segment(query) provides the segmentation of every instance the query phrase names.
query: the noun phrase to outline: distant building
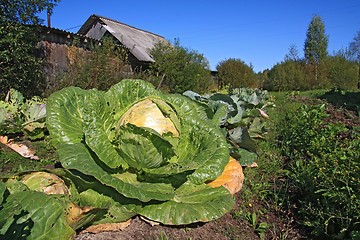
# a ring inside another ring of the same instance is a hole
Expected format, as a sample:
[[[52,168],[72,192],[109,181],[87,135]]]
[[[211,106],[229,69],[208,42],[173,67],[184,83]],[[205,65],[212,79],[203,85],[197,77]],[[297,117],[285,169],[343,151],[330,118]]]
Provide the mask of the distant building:
[[[77,34],[85,36],[93,39],[100,40],[104,37],[113,37],[116,42],[120,45],[125,47],[129,52],[128,60],[133,70],[136,68],[141,69],[148,68],[149,64],[155,61],[149,53],[149,50],[153,48],[156,43],[161,42],[167,42],[167,40],[163,37],[147,31],[133,27],[123,23],[104,17],[97,15],[91,15],[88,19],[80,29]]]
[[[72,53],[70,47],[76,38],[77,44],[76,46],[89,51],[91,44],[101,44],[102,37],[112,37],[116,43],[128,50],[128,59],[129,65],[126,71],[131,71],[144,69],[148,68],[150,63],[155,61],[149,53],[149,50],[153,48],[156,43],[161,42],[168,42],[165,38],[147,31],[139,29],[111,19],[97,15],[91,15],[77,33],[74,33],[59,29],[45,26],[41,26],[41,40],[38,44],[39,50],[39,56],[43,57],[46,61],[45,70],[47,81],[50,88],[57,80],[58,76],[61,76],[61,72],[65,72],[68,68]]]

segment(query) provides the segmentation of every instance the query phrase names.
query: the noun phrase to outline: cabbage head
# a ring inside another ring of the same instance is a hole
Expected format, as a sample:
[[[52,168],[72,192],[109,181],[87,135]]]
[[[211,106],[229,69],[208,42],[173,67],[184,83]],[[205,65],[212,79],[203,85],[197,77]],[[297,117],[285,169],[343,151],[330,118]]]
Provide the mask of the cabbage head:
[[[151,84],[141,80],[123,80],[105,92],[94,89],[88,90],[72,87],[56,92],[49,97],[47,107],[47,124],[53,144],[57,149],[62,166],[70,172],[72,179],[77,185],[81,205],[108,209],[108,213],[103,219],[99,219],[98,223],[119,222],[138,214],[148,219],[170,225],[177,225],[209,221],[220,217],[233,207],[234,201],[229,191],[222,186],[212,188],[208,183],[219,177],[230,159],[228,143],[218,127],[205,120],[199,104],[185,96],[158,92]]]

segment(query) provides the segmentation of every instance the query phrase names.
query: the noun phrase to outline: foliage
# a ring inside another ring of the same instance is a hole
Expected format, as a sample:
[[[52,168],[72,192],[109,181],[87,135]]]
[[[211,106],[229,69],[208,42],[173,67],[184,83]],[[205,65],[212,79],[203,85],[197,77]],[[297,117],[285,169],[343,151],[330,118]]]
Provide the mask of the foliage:
[[[288,177],[291,183],[291,192],[292,199],[295,203],[298,221],[304,225],[311,227],[316,237],[329,237],[342,239],[349,238],[351,234],[356,234],[355,230],[359,228],[360,221],[359,216],[360,212],[359,177],[360,172],[359,167],[360,137],[358,129],[348,127],[340,123],[325,123],[323,119],[328,116],[325,111],[326,104],[320,105],[303,105],[295,111],[287,113],[279,126],[280,146],[290,162],[288,166],[289,173]]]
[[[317,15],[313,15],[312,19],[309,25],[306,35],[306,39],[304,45],[304,53],[306,61],[311,64],[319,64],[320,60],[324,59],[328,54],[327,52],[328,42],[328,37],[326,34],[325,29],[325,25],[321,17]]]
[[[98,216],[100,216],[105,212],[101,209],[97,209],[86,207],[82,208],[73,202],[77,200],[78,194],[71,180],[65,176],[67,171],[61,170],[55,170],[52,172],[37,172],[38,176],[33,176],[33,174],[28,172],[20,173],[13,177],[0,181],[0,238],[5,239],[68,239],[76,233],[75,230],[93,221]],[[54,184],[64,185],[66,181],[67,186],[61,186],[66,188],[71,193],[64,194],[58,191],[54,191]],[[30,175],[32,178],[30,183],[26,178]],[[62,175],[63,179],[56,176]],[[35,187],[37,191],[31,189]]]
[[[270,117],[264,112],[267,107],[275,106],[269,95],[266,91],[263,92],[258,89],[242,88],[232,89],[228,94],[215,93],[217,94],[206,95],[202,96],[189,90],[183,94],[206,105],[212,110],[209,114],[213,114],[214,123],[221,127],[223,133],[230,143],[230,152],[231,156],[238,160],[244,166],[250,165],[255,162],[257,157],[256,152],[256,147],[251,138],[262,138],[267,131],[265,127],[265,119]],[[245,162],[244,156],[248,156]]]
[[[155,61],[150,66],[150,73],[153,77],[152,83],[156,86],[161,86],[161,88],[167,90],[172,93],[182,93],[190,89],[199,92],[207,92],[211,84],[211,77],[208,60],[201,54],[194,50],[186,48],[180,45],[179,40],[176,39],[173,45],[167,42],[158,42],[150,52]]]
[[[80,183],[79,187],[81,206],[87,205],[108,209],[109,214],[98,222],[123,221],[137,214],[141,215],[151,220],[173,225],[185,224],[201,221],[205,222],[220,217],[232,208],[233,200],[229,191],[222,186],[213,188],[206,184],[220,176],[230,159],[227,141],[218,128],[213,125],[205,118],[207,111],[195,102],[181,95],[165,94],[155,90],[152,85],[140,80],[123,80],[105,92],[94,89],[88,91],[73,87],[67,88],[57,92],[50,96],[47,107],[47,122],[52,142],[57,149],[62,166],[67,169],[71,169]]]
[[[303,64],[299,61],[287,60],[279,64],[276,64],[268,73],[269,80],[265,83],[264,88],[270,90],[274,91],[291,90],[302,90],[307,88],[305,80],[306,78],[305,73],[303,69]]]
[[[327,62],[328,68],[328,80],[330,83],[332,88],[351,90],[358,88],[359,74],[359,65],[358,65],[351,61],[347,60],[345,56],[341,52],[334,55],[335,56],[330,56]]]
[[[337,53],[332,56],[329,56],[323,59],[316,65],[307,64],[304,60],[299,60],[295,61],[291,60],[286,60],[273,66],[271,70],[267,72],[264,84],[264,89],[275,91],[303,90],[336,88],[345,89],[356,89],[358,80],[358,66],[353,62],[346,59],[346,56],[340,53]],[[313,81],[313,76],[315,70],[317,73],[317,82]]]
[[[43,138],[47,130],[45,125],[46,111],[46,105],[44,100],[38,97],[34,96],[32,99],[24,101],[25,99],[21,93],[14,89],[10,89],[5,100],[6,101],[0,101],[0,134],[7,134],[12,133],[23,132],[27,136],[32,139],[36,139]]]
[[[16,22],[24,24],[39,24],[43,21],[36,15],[46,9],[51,14],[53,9],[60,0],[39,0],[35,1],[23,0],[13,0],[11,1],[7,0],[5,1],[1,1],[0,6],[0,11],[1,21],[9,21]]]
[[[248,66],[245,62],[240,59],[235,59],[232,58],[219,62],[216,68],[218,72],[219,84],[220,89],[225,86],[242,87],[257,87],[256,75],[253,70],[252,66]]]
[[[304,45],[304,54],[306,62],[314,67],[314,80],[315,84],[319,84],[318,67],[321,61],[328,55],[327,51],[328,43],[328,37],[325,32],[325,25],[321,17],[317,15],[313,15],[312,20],[309,25],[306,36],[307,36]]]
[[[289,49],[289,53],[285,55],[285,61],[289,61],[287,60],[294,61],[298,61],[300,60],[299,53],[299,52],[296,45],[290,45]]]
[[[26,97],[43,94],[42,90],[45,85],[42,69],[42,60],[35,57],[36,48],[36,44],[39,40],[39,30],[36,26],[24,24],[38,24],[42,22],[36,15],[47,8],[50,13],[58,0],[42,1],[17,1],[1,1],[0,6],[0,94],[0,98],[4,97],[7,91],[12,88],[22,91]]]
[[[260,222],[256,213],[254,211],[252,214],[249,212],[248,211],[245,215],[246,220],[248,221],[258,235],[259,235],[260,239],[264,239],[265,237],[265,232],[267,228],[271,227],[271,224],[264,222]]]
[[[353,60],[359,64],[360,64],[360,31],[357,31],[356,35],[354,36],[353,40],[349,45],[349,49],[350,55]]]
[[[63,73],[58,73],[59,81],[54,84],[56,85],[48,89],[46,94],[49,95],[53,92],[69,86],[74,86],[86,89],[96,88],[100,90],[108,90],[111,86],[120,81],[129,70],[129,66],[127,60],[127,53],[126,49],[120,46],[116,45],[114,41],[110,38],[103,38],[101,43],[96,42],[91,43],[88,50],[78,47],[78,42],[76,39],[68,49],[68,53],[69,67],[67,71]]]

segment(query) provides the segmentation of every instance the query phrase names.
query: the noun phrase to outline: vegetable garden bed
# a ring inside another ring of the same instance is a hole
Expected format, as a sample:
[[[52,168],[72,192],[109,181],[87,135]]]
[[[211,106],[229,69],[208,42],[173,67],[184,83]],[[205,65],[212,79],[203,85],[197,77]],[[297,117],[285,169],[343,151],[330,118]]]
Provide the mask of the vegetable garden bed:
[[[155,92],[145,84],[139,92],[138,86],[143,82],[136,82],[135,90],[127,90],[132,83],[124,81],[121,92],[124,97],[106,95],[101,92],[67,89],[49,99],[49,104],[48,121],[52,144],[48,141],[24,142],[32,148],[36,148],[41,160],[25,166],[20,167],[7,159],[11,152],[2,145],[0,159],[3,166],[1,176],[8,190],[3,191],[3,200],[10,199],[20,204],[5,204],[0,215],[1,234],[7,237],[27,237],[31,239],[32,234],[30,214],[17,212],[25,197],[35,201],[40,193],[34,194],[17,183],[28,173],[19,170],[36,170],[46,165],[46,171],[61,177],[69,188],[69,197],[56,196],[47,198],[50,203],[62,205],[67,217],[62,222],[66,228],[52,225],[52,229],[63,229],[62,237],[76,239],[265,239],[282,239],[303,238],[311,236],[313,227],[305,227],[298,219],[298,213],[291,205],[292,188],[287,186],[291,183],[286,173],[289,160],[276,146],[278,135],[267,132],[269,126],[276,127],[284,111],[284,107],[263,112],[264,103],[256,100],[258,93],[252,92],[253,96],[245,100],[237,98],[242,90],[228,95],[218,94],[207,96],[201,96],[191,92],[185,94],[189,97],[177,96],[168,96]],[[166,125],[163,132],[148,125],[143,130],[135,120],[142,118],[131,112],[138,107],[144,110],[143,102],[149,108],[157,107],[174,125]],[[228,177],[225,183],[210,185],[213,180],[219,178],[229,160],[229,154],[244,166],[245,181],[241,180],[232,189]],[[354,132],[360,123],[356,113],[342,109],[335,109],[328,104],[325,112],[329,115],[323,121],[324,126],[337,121],[336,116],[346,116],[343,134],[347,128]],[[111,144],[128,145],[115,150],[124,161],[116,163],[106,162],[111,160],[111,154],[101,156],[107,147],[103,142],[111,136]],[[210,160],[213,153],[217,161],[224,158],[223,164],[215,164],[223,170],[202,171],[206,165],[197,165],[202,157],[206,155],[205,162]],[[171,171],[171,165],[165,173],[156,173],[158,167],[163,168],[177,161],[184,161],[180,166],[189,168],[180,171],[175,169],[176,176],[164,181]],[[178,148],[196,150],[197,144],[209,141],[213,143],[205,146],[219,146],[218,150],[202,148],[200,153],[185,156]],[[228,154],[221,155],[222,140],[211,140],[214,135],[224,139]],[[205,132],[201,132],[202,124],[197,118],[210,123]],[[269,115],[274,119],[270,125],[262,123]],[[202,201],[206,207],[216,208],[219,214],[201,207]],[[106,101],[113,98],[121,99],[120,105]],[[91,109],[82,107],[86,100],[88,104],[93,98],[95,103],[90,103]],[[117,120],[112,123],[100,119],[108,119],[113,114]],[[143,162],[144,155],[152,153],[150,161]],[[60,237],[46,230],[43,236]],[[246,109],[241,101],[246,101],[248,105],[253,99],[252,106]],[[157,147],[169,145],[173,152]],[[95,166],[89,159],[101,167],[96,171],[90,166]],[[176,194],[169,200],[161,196],[171,194]],[[253,163],[256,158],[258,167],[246,167]],[[132,192],[131,188],[140,189],[143,193]],[[92,228],[85,228],[91,224],[103,224]],[[169,183],[174,189],[165,193]],[[132,92],[137,92],[135,100],[130,97]],[[113,109],[123,109],[117,116]],[[25,211],[32,211],[24,201]],[[236,187],[243,184],[243,188],[239,193]],[[207,216],[204,221],[201,215],[204,210]],[[192,158],[197,158],[196,162],[185,162]],[[22,226],[17,218],[26,220]],[[107,130],[110,134],[106,137],[101,136]],[[186,141],[177,139],[184,136],[188,137]],[[198,124],[194,132],[184,130],[194,128]],[[294,104],[300,104],[298,99],[294,98]],[[190,128],[186,126],[188,120],[192,123]],[[79,212],[75,215],[71,212],[75,209]],[[131,221],[123,224],[116,224],[127,220]],[[198,133],[203,137],[195,140]],[[91,142],[100,142],[101,147]],[[140,143],[143,149],[135,147]],[[74,155],[81,162],[74,161]],[[185,216],[194,213],[199,216]],[[183,116],[180,111],[188,111]],[[155,146],[156,151],[147,146]],[[149,103],[142,101],[150,98]],[[110,169],[108,164],[115,164]],[[110,115],[106,113],[109,106]],[[124,182],[119,184],[117,178]],[[75,237],[73,229],[77,229]],[[146,94],[139,98],[139,94]],[[251,130],[249,135],[246,129]]]

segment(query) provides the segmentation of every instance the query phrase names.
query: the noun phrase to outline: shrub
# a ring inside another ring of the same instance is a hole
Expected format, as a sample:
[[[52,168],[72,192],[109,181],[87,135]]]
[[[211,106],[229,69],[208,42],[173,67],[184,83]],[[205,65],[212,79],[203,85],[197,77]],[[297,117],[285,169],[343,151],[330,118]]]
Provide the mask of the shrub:
[[[335,87],[339,89],[346,89],[348,90],[353,89],[357,89],[358,85],[359,70],[359,66],[356,63],[349,61],[343,56],[339,54],[334,55],[336,56],[331,56],[329,59],[329,82],[331,83],[332,87]]]
[[[175,38],[174,46],[167,42],[159,42],[150,52],[156,62],[150,64],[150,77],[154,86],[161,86],[161,88],[167,90],[172,93],[182,93],[190,89],[194,91],[203,93],[208,91],[211,84],[211,74],[209,68],[209,64],[206,58],[201,54],[194,50],[186,48],[180,45],[179,41]]]
[[[63,73],[57,73],[59,80],[54,86],[47,90],[47,95],[49,95],[53,92],[60,89],[71,86],[76,86],[85,89],[96,88],[100,90],[106,90],[123,78],[122,76],[127,69],[127,53],[125,49],[114,44],[113,40],[109,38],[104,38],[100,44],[91,44],[88,51],[78,47],[78,42],[76,39],[68,49],[68,56],[69,66],[67,71]]]
[[[257,82],[256,75],[253,70],[251,66],[249,66],[244,62],[240,59],[235,59],[231,58],[226,60],[219,62],[216,68],[218,71],[219,87],[223,87],[229,85],[236,87],[257,87]]]

